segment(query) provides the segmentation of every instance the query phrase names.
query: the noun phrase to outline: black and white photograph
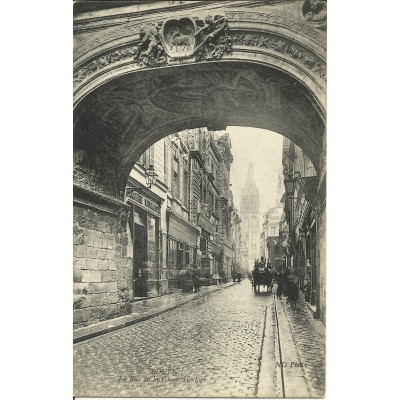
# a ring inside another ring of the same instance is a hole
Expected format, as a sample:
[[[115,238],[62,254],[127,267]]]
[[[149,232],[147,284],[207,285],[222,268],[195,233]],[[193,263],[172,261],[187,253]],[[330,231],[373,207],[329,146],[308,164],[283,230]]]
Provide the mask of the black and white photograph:
[[[326,229],[327,1],[297,0],[169,1],[75,1],[73,11],[73,393],[76,398],[110,397],[115,398],[169,397],[202,398],[320,398],[325,396],[326,308]]]
[[[398,321],[398,175],[398,34],[400,5],[379,8],[375,2],[334,2],[326,0],[77,0],[58,2],[43,0],[36,2],[3,2],[2,7],[2,186],[1,321],[2,399],[80,400],[254,398],[353,400],[397,399],[400,356]]]

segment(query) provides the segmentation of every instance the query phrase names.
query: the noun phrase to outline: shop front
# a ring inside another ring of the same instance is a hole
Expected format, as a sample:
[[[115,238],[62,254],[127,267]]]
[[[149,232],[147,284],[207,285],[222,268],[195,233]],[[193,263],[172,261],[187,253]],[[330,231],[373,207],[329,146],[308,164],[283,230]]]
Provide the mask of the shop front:
[[[201,229],[200,243],[201,257],[200,267],[201,271],[200,273],[201,279],[205,282],[212,283],[213,275],[217,274],[216,273],[218,260],[213,256],[212,251],[213,236],[215,232],[215,227],[212,222],[207,219],[203,214],[198,214],[198,224]]]
[[[161,274],[160,265],[160,214],[162,199],[157,197],[152,193],[141,189],[140,193],[136,191],[130,191],[127,202],[131,207],[131,214],[129,224],[133,247],[133,298],[139,298],[154,297],[160,295],[160,288],[159,286]]]
[[[167,210],[167,267],[168,290],[170,293],[182,288],[182,283],[187,275],[188,270],[197,266],[200,260],[198,260],[198,250],[199,236],[200,232],[199,228],[182,217],[176,214],[172,210]]]
[[[214,260],[214,266],[212,275],[213,283],[221,283],[225,281],[226,275],[224,268],[224,256],[223,247],[217,242],[213,242],[211,248],[212,252],[212,256]]]
[[[232,280],[232,276],[233,256],[233,251],[231,247],[225,244],[224,247],[224,255],[223,259],[224,259],[223,267],[225,278],[226,281],[230,281]]]

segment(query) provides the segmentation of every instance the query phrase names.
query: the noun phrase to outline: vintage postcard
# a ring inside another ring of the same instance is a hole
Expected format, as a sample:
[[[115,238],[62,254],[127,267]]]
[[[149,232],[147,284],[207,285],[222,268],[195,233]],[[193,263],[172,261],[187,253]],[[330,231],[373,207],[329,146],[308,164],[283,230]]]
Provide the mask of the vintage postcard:
[[[73,56],[74,111],[73,274],[73,393],[76,398],[108,397],[314,398],[325,397],[326,249],[326,54],[327,0],[147,1],[75,1],[73,20],[74,51]]]

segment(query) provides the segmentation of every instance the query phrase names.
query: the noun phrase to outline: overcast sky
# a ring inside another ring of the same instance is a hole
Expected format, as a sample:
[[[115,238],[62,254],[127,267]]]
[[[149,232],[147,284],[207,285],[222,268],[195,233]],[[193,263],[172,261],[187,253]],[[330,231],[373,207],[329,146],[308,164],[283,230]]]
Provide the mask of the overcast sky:
[[[253,161],[254,172],[255,180],[259,190],[260,196],[260,209],[261,215],[271,207],[276,206],[278,176],[282,168],[282,147],[283,137],[276,133],[262,129],[242,127],[227,127],[226,131],[230,134],[232,145],[233,163],[231,167],[231,180],[235,206],[240,210],[240,200],[241,190],[244,185],[246,180],[249,162]]]

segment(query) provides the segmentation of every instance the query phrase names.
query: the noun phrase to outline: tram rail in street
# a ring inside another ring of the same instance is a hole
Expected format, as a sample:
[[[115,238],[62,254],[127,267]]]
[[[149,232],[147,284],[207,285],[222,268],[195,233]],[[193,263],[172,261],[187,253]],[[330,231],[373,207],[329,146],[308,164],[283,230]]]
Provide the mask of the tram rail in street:
[[[279,320],[276,305],[276,296],[274,292],[274,307],[276,324],[277,340],[279,352],[279,362],[281,378],[282,394],[284,399],[285,397],[285,385],[283,369],[283,365],[282,354],[280,337],[279,326]]]

